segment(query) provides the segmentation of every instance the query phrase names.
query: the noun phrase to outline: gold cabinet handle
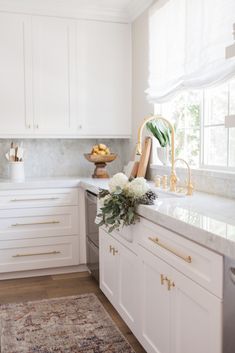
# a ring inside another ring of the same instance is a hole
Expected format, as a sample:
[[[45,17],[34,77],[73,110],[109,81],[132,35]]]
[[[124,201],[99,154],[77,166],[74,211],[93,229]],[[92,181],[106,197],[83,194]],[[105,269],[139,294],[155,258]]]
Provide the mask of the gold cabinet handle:
[[[49,221],[47,222],[41,222],[25,223],[17,223],[10,225],[13,227],[25,226],[40,225],[58,224],[61,222],[59,221]]]
[[[150,237],[148,239],[156,244],[162,248],[172,253],[176,256],[188,263],[191,263],[192,261],[192,260],[191,256],[185,256],[181,254],[175,250],[160,242],[158,238],[154,238]]]
[[[161,285],[164,285],[164,281],[167,281],[169,279],[167,277],[162,274],[160,276]]]
[[[173,289],[175,287],[175,283],[172,281],[168,279],[167,280],[167,287],[168,291],[170,291],[172,287]]]
[[[45,198],[37,198],[21,199],[11,199],[10,202],[21,202],[36,201],[46,201],[53,200],[57,200],[60,198],[58,197],[49,197]]]
[[[114,257],[118,252],[118,250],[114,249],[116,248],[110,245],[109,248],[109,252],[113,254]]]
[[[21,254],[17,254],[12,256],[13,258],[28,257],[33,256],[48,255],[54,255],[62,253],[59,251],[50,251],[52,252],[47,252],[35,253]]]

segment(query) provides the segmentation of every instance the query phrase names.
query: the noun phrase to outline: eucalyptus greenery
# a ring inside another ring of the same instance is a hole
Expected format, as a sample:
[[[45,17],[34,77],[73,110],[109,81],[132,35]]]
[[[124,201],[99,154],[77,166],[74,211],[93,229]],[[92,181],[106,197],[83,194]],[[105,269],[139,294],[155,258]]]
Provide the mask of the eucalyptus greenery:
[[[165,123],[159,120],[155,120],[148,122],[146,125],[147,128],[157,140],[158,140],[161,147],[165,147],[170,145],[170,132],[169,128],[165,125]]]
[[[149,205],[154,204],[154,201],[157,197],[155,193],[150,190],[146,192],[143,196],[139,197],[135,197],[128,194],[124,188],[117,187],[115,191],[111,193],[110,191],[106,190],[102,190],[99,194],[99,199],[104,199],[103,205],[100,209],[101,213],[97,215],[101,220],[99,226],[105,225],[110,233],[111,232],[116,229],[116,230],[120,230],[121,227],[132,225],[139,221],[139,217],[136,211],[137,205],[142,204]]]

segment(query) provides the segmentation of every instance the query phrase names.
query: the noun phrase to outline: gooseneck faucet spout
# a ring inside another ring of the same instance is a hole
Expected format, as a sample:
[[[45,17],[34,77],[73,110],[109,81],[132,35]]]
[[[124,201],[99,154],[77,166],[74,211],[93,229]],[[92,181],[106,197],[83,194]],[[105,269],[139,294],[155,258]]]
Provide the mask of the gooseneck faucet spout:
[[[136,150],[136,154],[141,156],[142,152],[142,138],[143,130],[146,124],[151,121],[156,120],[160,120],[166,123],[168,126],[171,132],[171,165],[170,186],[170,191],[175,192],[176,192],[176,188],[177,178],[175,171],[175,133],[174,128],[171,122],[165,118],[160,115],[151,115],[150,117],[146,117],[143,122],[139,128],[138,133],[138,140]]]

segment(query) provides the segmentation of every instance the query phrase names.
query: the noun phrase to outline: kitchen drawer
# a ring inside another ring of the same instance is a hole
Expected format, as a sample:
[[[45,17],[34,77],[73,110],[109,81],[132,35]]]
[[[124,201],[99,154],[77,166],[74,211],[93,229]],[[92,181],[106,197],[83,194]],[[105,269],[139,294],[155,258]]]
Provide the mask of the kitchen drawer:
[[[142,220],[136,227],[135,235],[138,245],[146,249],[153,254],[161,258],[169,264],[217,296],[222,298],[223,294],[223,258],[222,256],[199,245],[177,234],[146,220]]]
[[[26,239],[14,241],[6,241],[0,242],[0,273],[12,272],[30,270],[68,266],[77,265],[79,264],[79,240],[78,236],[70,236],[66,237],[59,237],[45,238],[26,240]]]
[[[78,189],[74,188],[61,188],[57,189],[52,188],[50,189],[36,189],[18,190],[14,190],[0,191],[0,209],[13,209],[24,208],[58,206],[78,205]]]
[[[0,210],[0,241],[7,240],[44,237],[68,235],[75,235],[79,233],[78,216],[78,206],[68,206],[66,207],[35,208],[28,209],[24,208],[11,210]]]

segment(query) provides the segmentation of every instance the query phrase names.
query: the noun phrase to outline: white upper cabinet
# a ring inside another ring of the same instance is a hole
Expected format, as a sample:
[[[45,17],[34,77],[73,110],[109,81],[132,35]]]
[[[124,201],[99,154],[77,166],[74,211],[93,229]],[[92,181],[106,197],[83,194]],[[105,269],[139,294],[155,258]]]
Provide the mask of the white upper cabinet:
[[[70,132],[73,117],[75,113],[73,107],[73,99],[75,76],[74,72],[75,58],[75,42],[74,38],[75,26],[74,22],[69,20],[63,19],[32,16],[32,48],[33,70],[33,94],[34,116],[34,128],[36,133],[53,135],[56,134],[62,135]]]
[[[26,16],[22,15],[9,14],[5,13],[0,13],[0,135],[3,137],[11,133],[26,134],[31,132],[32,124],[32,115],[30,114],[31,102],[31,94],[30,87],[26,84],[30,81],[31,63],[29,52],[30,37],[29,39],[30,18]]]
[[[131,133],[131,27],[127,24],[67,19],[47,16],[37,16],[0,13],[0,137],[45,137],[129,137]]]
[[[129,24],[124,24],[90,21],[79,21],[77,24],[77,47],[78,91],[78,118],[76,127],[79,131],[79,135],[88,136],[127,137],[131,135],[131,30]]]

